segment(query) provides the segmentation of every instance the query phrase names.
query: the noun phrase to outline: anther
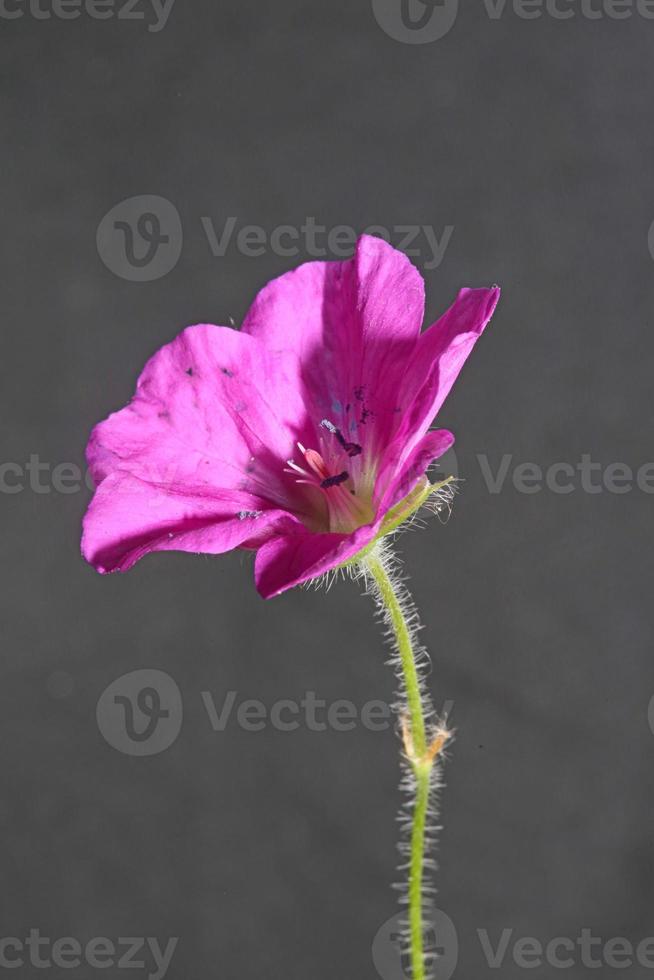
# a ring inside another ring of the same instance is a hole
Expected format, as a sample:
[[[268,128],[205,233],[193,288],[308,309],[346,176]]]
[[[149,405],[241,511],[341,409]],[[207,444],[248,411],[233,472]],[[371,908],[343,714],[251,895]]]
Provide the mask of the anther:
[[[337,440],[342,448],[350,458],[360,455],[362,451],[360,444],[346,441],[341,432],[336,426],[327,419],[323,419],[321,422],[321,426],[327,429]]]
[[[345,482],[349,478],[349,474],[346,470],[338,474],[327,478],[322,481],[320,485],[322,489],[328,489],[332,487],[337,486]]]

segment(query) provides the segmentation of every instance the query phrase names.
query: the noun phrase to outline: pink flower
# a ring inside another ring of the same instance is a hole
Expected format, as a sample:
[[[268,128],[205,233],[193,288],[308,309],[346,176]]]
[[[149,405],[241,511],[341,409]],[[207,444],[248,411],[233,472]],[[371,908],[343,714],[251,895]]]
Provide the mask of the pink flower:
[[[377,238],[361,237],[354,258],[344,262],[310,262],[268,284],[257,296],[240,330],[205,324],[189,327],[152,357],[143,370],[132,403],[94,428],[86,453],[97,488],[85,518],[81,551],[99,572],[125,571],[150,552],[174,550],[218,555],[238,547],[256,549],[255,574],[258,591],[267,598],[320,575],[353,558],[389,526],[406,496],[427,489],[426,468],[454,443],[450,431],[428,429],[499,300],[499,289],[463,289],[451,309],[421,335],[425,292],[421,276],[404,255]]]

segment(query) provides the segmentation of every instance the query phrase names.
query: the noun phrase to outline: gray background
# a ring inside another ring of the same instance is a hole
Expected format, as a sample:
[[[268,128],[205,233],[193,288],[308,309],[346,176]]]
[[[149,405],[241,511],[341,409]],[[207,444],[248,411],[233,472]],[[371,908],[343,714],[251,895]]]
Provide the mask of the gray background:
[[[636,941],[652,934],[654,742],[646,714],[654,686],[651,633],[651,494],[517,492],[508,479],[501,493],[490,495],[476,459],[577,463],[583,453],[637,467],[652,458],[652,262],[646,238],[654,215],[652,98],[654,20],[522,19],[509,9],[492,21],[479,0],[465,5],[449,35],[424,46],[401,43],[381,31],[368,2],[279,0],[273,4],[178,0],[163,31],[151,34],[142,20],[2,20],[1,117],[2,276],[2,461],[81,462],[90,426],[129,399],[144,359],[188,322],[240,320],[259,286],[306,257],[211,255],[199,217],[276,227],[314,216],[324,225],[452,224],[456,228],[441,267],[426,273],[430,320],[448,305],[460,285],[502,284],[503,302],[438,420],[455,432],[462,487],[451,522],[401,539],[434,664],[430,685],[438,704],[452,698],[457,738],[446,772],[437,903],[454,921],[460,938],[458,977],[523,976],[509,954],[500,972],[487,966],[476,933],[577,937],[583,928]],[[212,732],[199,692],[262,699],[301,698],[307,689],[326,699],[390,699],[394,685],[369,601],[347,582],[325,594],[298,590],[265,604],[254,591],[250,558],[237,553],[216,560],[174,554],[149,558],[125,576],[100,577],[79,558],[79,526],[89,493],[37,493],[2,494],[2,711],[0,829],[4,852],[2,935],[23,937],[31,927],[50,937],[180,936],[169,977],[372,978],[372,937],[394,910],[398,746],[392,732],[245,732],[232,722],[223,733]],[[119,753],[100,736],[95,705],[107,684],[136,668],[163,669],[180,685],[185,711],[181,735],[169,750],[142,760]],[[150,283],[128,282],[103,265],[94,241],[101,217],[124,198],[160,194],[177,207],[185,230],[181,259],[168,275]],[[40,970],[27,966],[13,975],[121,976],[125,970]],[[635,965],[624,976],[652,975]],[[587,975],[580,962],[567,976]]]

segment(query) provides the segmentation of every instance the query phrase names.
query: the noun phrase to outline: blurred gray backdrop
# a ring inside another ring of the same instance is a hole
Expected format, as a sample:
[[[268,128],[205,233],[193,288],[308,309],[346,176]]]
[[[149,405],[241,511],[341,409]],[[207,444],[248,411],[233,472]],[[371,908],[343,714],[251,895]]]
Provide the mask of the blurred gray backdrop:
[[[412,227],[414,260],[426,276],[429,323],[450,303],[460,285],[503,285],[502,303],[438,419],[457,435],[455,464],[463,481],[451,520],[400,540],[433,659],[430,686],[438,706],[450,700],[457,737],[446,770],[436,903],[449,922],[440,976],[474,978],[538,976],[654,976],[653,934],[654,672],[652,668],[652,331],[654,212],[652,100],[654,25],[647,3],[559,0],[559,5],[445,4],[279,0],[272,4],[178,0],[171,6],[5,0],[1,20],[2,355],[1,360],[2,667],[1,698],[2,975],[54,977],[284,978],[402,980],[383,928],[396,911],[398,743],[389,725],[313,725],[302,707],[300,727],[286,732],[268,716],[261,731],[236,713],[252,698],[270,711],[281,700],[365,704],[392,699],[393,681],[371,603],[349,582],[325,594],[299,590],[265,603],[254,590],[250,557],[237,553],[217,559],[171,554],[148,558],[125,576],[100,577],[79,557],[79,527],[90,494],[78,479],[91,425],[128,400],[146,357],[190,322],[240,322],[258,287],[322,248],[327,259],[347,253],[348,230],[375,226],[398,246]],[[136,727],[158,722],[156,695],[172,697],[162,743],[130,740],[100,697],[119,678],[118,691],[144,709]],[[158,969],[148,936],[164,949],[177,936],[170,964]],[[126,936],[146,940],[128,974]],[[235,704],[221,731],[220,717],[226,697]],[[133,230],[113,234],[115,215]]]

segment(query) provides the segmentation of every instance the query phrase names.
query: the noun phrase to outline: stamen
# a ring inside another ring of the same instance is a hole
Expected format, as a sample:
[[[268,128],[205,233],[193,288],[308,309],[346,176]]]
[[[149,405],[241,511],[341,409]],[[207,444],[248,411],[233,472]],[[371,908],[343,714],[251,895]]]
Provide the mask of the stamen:
[[[355,457],[361,454],[362,448],[359,444],[351,442],[346,442],[340,432],[337,432],[336,436],[342,447],[349,457]]]
[[[374,511],[367,481],[360,485],[361,467],[357,462],[352,469],[343,467],[348,458],[360,455],[363,449],[357,444],[346,441],[341,432],[329,419],[323,419],[320,424],[333,438],[319,436],[319,451],[306,447],[298,441],[297,446],[303,457],[302,466],[289,458],[285,472],[291,476],[296,484],[314,488],[324,493],[324,503],[311,502],[310,506],[320,512],[316,519],[323,523],[330,532],[348,533],[373,520]]]
[[[345,482],[349,478],[349,474],[346,470],[341,473],[324,479],[320,484],[323,489],[328,489],[339,485]]]
[[[323,419],[321,422],[321,426],[327,429],[335,437],[342,448],[350,458],[360,455],[362,451],[362,447],[356,443],[346,441],[341,432],[332,422],[327,419]]]
[[[328,476],[328,471],[323,457],[317,452],[311,449],[307,449],[304,454],[306,462],[316,475],[322,480],[326,479]]]

